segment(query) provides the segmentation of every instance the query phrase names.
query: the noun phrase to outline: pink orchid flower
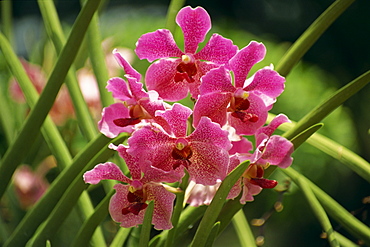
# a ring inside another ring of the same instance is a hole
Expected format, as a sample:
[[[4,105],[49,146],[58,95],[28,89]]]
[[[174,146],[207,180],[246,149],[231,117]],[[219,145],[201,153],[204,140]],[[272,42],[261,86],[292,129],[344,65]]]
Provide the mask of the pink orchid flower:
[[[238,135],[252,135],[266,122],[268,110],[270,110],[277,97],[283,92],[285,79],[270,67],[266,67],[257,71],[253,76],[246,80],[248,74],[253,65],[264,58],[266,50],[263,44],[252,41],[250,44],[238,52],[229,62],[229,69],[225,66],[221,66],[208,72],[202,79],[202,83],[200,87],[200,95],[194,108],[194,126],[196,126],[202,116],[207,116],[213,121],[218,123],[222,126],[228,124],[233,127]],[[231,78],[230,71],[234,73],[234,86]]]
[[[142,224],[147,206],[149,201],[154,201],[154,206],[152,222],[157,230],[164,230],[172,228],[171,218],[175,196],[174,194],[166,190],[162,182],[175,182],[178,178],[171,175],[161,170],[151,167],[149,161],[139,163],[138,157],[132,156],[126,153],[127,148],[122,144],[117,147],[112,145],[110,147],[117,150],[122,158],[124,158],[129,169],[132,177],[131,179],[125,176],[116,164],[109,162],[95,166],[92,170],[86,172],[83,176],[85,183],[96,184],[105,179],[111,179],[123,182],[113,186],[116,192],[111,199],[109,207],[109,211],[114,221],[119,222],[122,227],[128,228]]]
[[[273,119],[270,124],[257,130],[255,137],[257,147],[253,153],[249,153],[252,149],[252,145],[248,140],[244,138],[242,140],[233,143],[233,148],[229,150],[231,154],[228,170],[229,172],[233,169],[241,162],[245,160],[250,160],[251,164],[234,186],[228,195],[228,199],[232,199],[239,195],[240,191],[243,190],[243,194],[239,201],[244,204],[247,201],[253,201],[253,196],[259,193],[264,188],[273,188],[277,185],[277,181],[263,178],[264,173],[264,169],[271,165],[275,165],[281,168],[286,168],[291,165],[293,160],[291,155],[294,150],[293,144],[285,138],[277,135],[272,135],[279,125],[290,121],[285,115],[280,114]]]
[[[203,42],[207,33],[211,27],[211,21],[207,11],[200,7],[192,8],[189,6],[180,10],[176,18],[176,22],[182,29],[184,36],[184,52],[178,48],[170,31],[165,29],[160,29],[156,31],[142,35],[137,42],[136,53],[140,59],[146,59],[150,62],[159,59],[148,68],[145,80],[148,90],[156,90],[163,99],[169,101],[177,101],[186,97],[190,90],[192,97],[196,99],[199,93],[200,78],[211,69],[227,63],[230,58],[234,56],[237,50],[237,46],[233,45],[232,41],[214,33],[204,48],[197,52],[199,43]]]
[[[228,150],[230,149],[231,145],[228,139],[228,133],[220,128],[219,124],[211,122],[209,118],[205,117],[201,119],[196,129],[191,134],[187,136],[187,119],[192,114],[192,110],[180,104],[174,103],[173,108],[163,111],[157,111],[157,116],[161,117],[168,123],[171,131],[166,131],[159,125],[149,124],[135,131],[128,140],[129,147],[128,152],[134,156],[140,155],[143,160],[150,160],[153,166],[168,172],[172,171],[179,174],[179,178],[183,176],[183,169],[187,168],[191,179],[200,184],[209,185],[215,184],[218,179],[222,180],[225,176],[229,158]]]
[[[102,114],[102,118],[98,124],[101,132],[108,137],[112,138],[123,132],[132,133],[134,125],[139,123],[143,120],[149,120],[156,119],[158,122],[162,120],[155,117],[155,110],[164,110],[165,106],[163,102],[155,91],[144,92],[143,88],[143,84],[140,83],[141,75],[122,57],[120,53],[115,50],[112,52],[118,62],[124,70],[126,74],[125,76],[126,80],[118,77],[113,77],[108,81],[107,90],[112,92],[114,98],[122,102],[113,104],[103,109]]]

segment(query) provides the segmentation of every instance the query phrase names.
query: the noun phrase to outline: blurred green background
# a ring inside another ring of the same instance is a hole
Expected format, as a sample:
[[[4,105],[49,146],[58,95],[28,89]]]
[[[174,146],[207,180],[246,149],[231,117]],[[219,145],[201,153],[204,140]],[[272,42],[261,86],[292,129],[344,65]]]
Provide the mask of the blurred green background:
[[[370,68],[370,19],[367,12],[370,8],[370,1],[356,1],[324,34],[308,52],[287,78],[286,89],[277,102],[271,112],[276,114],[284,113],[296,122],[316,105],[331,95],[334,91],[357,77]],[[267,48],[267,56],[262,62],[254,67],[253,71],[270,64],[276,64],[289,46],[333,1],[315,1],[301,0],[297,1],[279,0],[240,0],[220,1],[193,0],[186,1],[186,5],[205,7],[211,17],[213,26],[207,38],[215,32],[233,40],[241,49],[252,40],[264,42]],[[350,211],[358,210],[365,206],[360,202],[365,196],[369,196],[369,184],[342,164],[325,154],[307,144],[303,144],[294,154],[294,167],[317,184],[342,205]],[[111,50],[115,47],[126,47],[134,50],[136,41],[143,33],[153,31],[159,28],[164,28],[166,11],[169,1],[158,0],[152,1],[116,1],[107,1],[101,12],[101,31],[104,38],[112,37]],[[321,228],[300,191],[293,184],[283,198],[284,210],[271,216],[264,229],[265,246],[328,246],[327,241],[320,238]],[[370,88],[367,86],[324,120],[325,125],[320,132],[357,153],[365,159],[370,160],[369,122]],[[35,63],[42,64],[47,52],[47,39],[36,1],[13,1],[13,39],[17,54]],[[261,194],[255,197],[255,201],[247,204],[244,209],[249,220],[260,217],[271,209],[280,194],[273,190],[264,190]],[[54,1],[67,33],[80,8],[79,1],[75,0]],[[238,241],[231,225],[216,241],[215,246],[238,246]],[[3,61],[0,61],[0,78],[3,89],[10,76]],[[133,67],[144,74],[149,62],[133,59]],[[83,48],[76,62],[77,66],[84,66],[87,53]],[[279,172],[275,172],[272,176],[282,184],[287,179]],[[176,40],[181,44],[182,32],[177,28],[175,35]],[[352,238],[333,221],[333,227],[338,227],[338,231],[350,238]],[[252,226],[256,237],[261,229]],[[1,147],[1,155],[6,151]]]

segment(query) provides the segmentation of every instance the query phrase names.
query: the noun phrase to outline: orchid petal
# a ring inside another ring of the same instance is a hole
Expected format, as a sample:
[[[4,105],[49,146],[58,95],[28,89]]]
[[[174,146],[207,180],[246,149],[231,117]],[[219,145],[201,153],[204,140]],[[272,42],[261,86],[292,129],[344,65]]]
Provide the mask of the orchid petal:
[[[235,44],[234,46],[232,40],[228,39],[225,38],[218,34],[213,34],[210,39],[202,50],[195,54],[195,58],[198,59],[210,61],[220,65],[223,64],[227,63],[236,53],[238,49],[238,48]]]
[[[257,96],[252,93],[250,93],[248,99],[250,103],[249,108],[244,112],[247,113],[253,114],[257,116],[258,116],[258,120],[255,122],[242,122],[239,118],[233,117],[229,112],[228,115],[228,121],[230,125],[236,129],[236,133],[239,135],[251,135],[255,134],[256,131],[265,124],[266,120],[267,120],[268,110],[264,104],[264,102]]]
[[[187,132],[187,120],[192,113],[192,110],[189,108],[177,103],[175,103],[172,108],[165,111],[157,111],[155,116],[159,116],[165,119],[170,126],[173,134],[177,137],[185,137]]]
[[[286,168],[292,164],[292,159],[291,155],[294,149],[293,144],[285,138],[277,135],[275,135],[270,137],[269,141],[267,143],[264,151],[261,158],[257,162],[258,164],[261,163],[265,164],[268,163],[271,165],[276,165],[280,167],[281,168]]]
[[[141,81],[141,74],[134,69],[123,57],[117,50],[116,48],[113,52],[113,54],[119,64],[124,70],[126,74],[137,79],[137,81]]]
[[[141,177],[141,169],[139,160],[138,156],[133,156],[128,154],[127,151],[128,147],[127,147],[122,144],[120,144],[116,149],[116,150],[123,159],[124,159],[127,166],[130,171],[130,176],[131,174],[132,179],[140,179]],[[149,163],[151,162],[149,161],[145,161]]]
[[[193,141],[191,143],[193,154],[190,160],[191,163],[188,168],[190,179],[198,183],[205,185],[215,185],[219,179],[223,180],[225,178],[227,170],[227,166],[229,162],[229,157],[228,152],[224,149],[218,147],[210,143],[204,142]]]
[[[102,117],[100,121],[98,123],[99,131],[109,138],[113,138],[117,136],[119,134],[124,132],[131,133],[133,130],[133,125],[129,125],[125,127],[121,127],[116,125],[113,121],[117,119],[124,118],[130,118],[129,110],[121,103],[116,103],[104,108],[102,112]]]
[[[175,42],[173,37],[170,31],[166,29],[158,29],[157,31],[145,34],[140,37],[137,42],[135,51],[137,55],[140,59],[146,59],[151,62],[157,59],[163,58],[174,57],[180,57],[183,53],[178,47]]]
[[[155,229],[160,230],[167,230],[173,228],[171,221],[172,214],[173,208],[173,203],[176,197],[173,193],[169,192],[162,186],[147,184],[146,189],[148,196],[147,201],[154,200],[154,207],[153,214],[152,223]]]
[[[85,182],[85,183],[96,184],[100,182],[102,180],[110,179],[128,183],[132,181],[124,175],[121,170],[116,164],[109,162],[105,163],[96,165],[93,169],[84,173],[83,178]]]
[[[174,77],[177,72],[176,69],[179,63],[179,60],[171,59],[162,59],[149,66],[149,67],[146,73],[145,80],[148,90],[154,90],[158,92],[159,96],[165,100],[170,101],[177,101],[182,99],[186,97],[189,91],[188,84],[187,80],[175,82]]]
[[[247,139],[243,137],[242,137],[240,141],[236,141],[232,142],[232,147],[229,151],[230,156],[231,155],[236,153],[243,154],[249,154],[249,153],[253,148],[253,144]]]
[[[109,92],[112,92],[113,97],[122,101],[125,101],[130,100],[134,97],[131,94],[131,93],[128,88],[126,81],[125,82],[122,78],[116,77],[114,77],[108,80],[108,84],[106,87]]]
[[[127,195],[129,192],[129,185],[117,184],[113,187],[116,191],[116,192],[112,197],[110,201],[109,207],[109,211],[112,218],[115,222],[119,222],[121,227],[129,228],[143,223],[144,215],[146,210],[142,210],[136,215],[132,213],[126,214],[125,215],[122,213],[122,209],[127,207],[131,205],[131,204],[127,199]]]
[[[189,53],[194,54],[198,48],[198,44],[204,41],[206,35],[211,27],[211,20],[206,10],[200,7],[194,8],[194,9],[189,6],[181,9],[178,13],[176,19],[176,23],[180,26],[182,30],[184,35],[185,53]]]
[[[147,159],[152,162],[152,166],[156,167],[165,171],[169,171],[173,170],[173,159],[171,155],[173,148],[175,145],[175,139],[171,138],[160,130],[154,127],[150,126],[145,126],[140,129],[136,130],[128,140],[129,147],[127,151],[130,155],[139,156],[142,161]]]
[[[252,91],[263,99],[266,105],[266,106],[270,106],[275,102],[277,97],[284,91],[284,86],[285,78],[281,76],[277,72],[273,70],[269,67],[267,67],[257,71],[253,76],[246,81],[249,82],[244,88],[245,91]]]
[[[242,197],[241,195],[240,202],[241,204],[245,204],[248,201],[252,201],[254,200],[253,196],[259,194],[262,190],[262,188],[260,186],[252,184],[249,181],[249,179],[245,178],[243,180],[243,184],[244,182]]]
[[[280,114],[276,116],[275,117],[268,125],[261,128],[257,130],[255,134],[256,140],[256,145],[260,145],[262,141],[267,137],[264,136],[270,137],[273,133],[281,124],[285,123],[289,123],[291,122],[287,116],[283,114]],[[261,135],[262,133],[266,135]]]
[[[200,96],[196,103],[194,107],[193,120],[193,126],[196,127],[203,116],[210,118],[214,122],[218,123],[221,127],[226,123],[227,119],[227,107],[232,97],[232,93],[225,93],[222,92],[218,93],[211,93]]]
[[[231,78],[230,74],[228,70],[226,70],[224,66],[221,66],[221,67],[214,69],[211,70],[206,74],[202,77],[202,83],[199,89],[200,89],[201,96],[202,95],[209,93],[216,92],[233,92],[237,89],[233,86],[231,82]]]
[[[208,117],[202,117],[198,124],[197,128],[195,130],[188,138],[189,142],[193,142],[191,143],[197,142],[208,143],[214,145],[227,151],[231,148],[231,144],[229,140],[228,139],[228,135],[227,131],[221,129],[220,125],[211,121]]]
[[[234,57],[230,59],[229,63],[230,69],[234,72],[235,78],[235,87],[243,87],[245,81],[251,68],[257,63],[261,61],[265,57],[266,50],[265,46],[261,43],[256,42],[252,40],[248,45],[236,53]]]

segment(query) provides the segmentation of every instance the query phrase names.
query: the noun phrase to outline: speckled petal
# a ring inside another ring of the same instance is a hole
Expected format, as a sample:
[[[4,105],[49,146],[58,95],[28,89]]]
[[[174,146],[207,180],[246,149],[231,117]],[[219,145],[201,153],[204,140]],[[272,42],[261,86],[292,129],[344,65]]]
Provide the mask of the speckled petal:
[[[148,33],[141,36],[138,40],[135,51],[137,55],[140,59],[146,59],[151,62],[157,59],[163,58],[174,57],[180,57],[183,53],[176,44],[170,31],[165,29],[160,29],[154,32]]]
[[[192,113],[191,109],[187,107],[177,103],[175,103],[172,108],[165,111],[158,111],[157,110],[156,115],[161,117],[166,120],[166,121],[169,125],[171,128],[173,134],[177,137],[185,137],[187,132],[187,120]]]
[[[257,146],[261,144],[261,143],[265,137],[266,136],[268,137],[272,135],[275,130],[282,124],[285,123],[289,123],[291,122],[287,116],[283,114],[279,114],[266,126],[263,127],[257,130],[255,134],[256,140],[256,144]],[[261,134],[265,134],[265,135],[261,135]]]
[[[96,165],[93,169],[84,173],[83,178],[85,182],[85,183],[96,184],[103,180],[109,179],[129,183],[132,181],[124,175],[121,170],[116,164],[109,162],[105,163]]]
[[[202,117],[197,127],[193,133],[187,138],[191,142],[197,142],[208,143],[214,145],[227,151],[231,148],[231,144],[228,138],[228,132],[224,130],[222,130],[219,124],[213,122],[207,117]]]
[[[177,101],[182,99],[187,96],[189,91],[188,82],[184,80],[184,81],[175,82],[174,78],[176,73],[176,68],[181,60],[171,59],[162,59],[149,66],[148,71],[147,69],[145,80],[148,90],[154,90],[158,92],[159,96],[165,100],[170,101]]]
[[[261,69],[256,72],[253,77],[247,80],[248,84],[244,88],[245,91],[251,91],[260,96],[264,101],[266,106],[268,107],[275,103],[276,99],[284,90],[284,86],[285,78],[281,76],[275,71],[269,67]]]
[[[273,135],[275,136],[271,136],[267,143],[264,151],[263,152],[262,156],[257,162],[257,164],[264,164],[268,163],[272,165],[276,165],[280,167],[281,168],[286,168],[292,164],[293,159],[291,155],[294,150],[293,144],[285,138],[277,135]]]
[[[115,222],[119,222],[121,227],[129,228],[135,226],[137,226],[143,222],[144,216],[146,210],[145,209],[140,211],[138,215],[133,215],[135,214],[131,213],[124,215],[122,213],[122,209],[127,207],[132,204],[127,200],[127,195],[129,192],[129,185],[117,184],[113,187],[115,188],[116,192],[112,197],[110,201],[109,207],[109,211],[112,218]]]
[[[176,18],[176,23],[180,26],[182,30],[184,35],[185,53],[190,53],[194,54],[198,48],[198,44],[204,41],[206,35],[211,27],[211,20],[206,10],[201,7],[192,8],[188,6],[181,9],[178,14]]]
[[[173,163],[174,161],[171,155],[173,148],[175,144],[175,139],[168,136],[161,130],[151,126],[145,126],[140,129],[136,130],[128,140],[129,147],[126,151],[131,155],[138,156],[142,160],[150,160],[153,166],[165,171],[169,171],[173,170]]]
[[[248,109],[244,112],[254,114],[258,116],[258,121],[254,122],[242,122],[239,118],[233,117],[229,112],[228,115],[228,122],[231,126],[235,128],[237,134],[240,135],[254,135],[257,130],[264,125],[267,119],[268,111],[262,100],[257,96],[252,93],[251,93],[248,98],[250,105]]]
[[[232,85],[231,78],[230,74],[228,70],[226,70],[224,66],[221,66],[221,67],[210,70],[209,72],[202,77],[202,83],[199,89],[200,90],[200,94],[202,95],[215,92],[233,92],[237,89]]]
[[[251,68],[257,63],[261,61],[265,57],[266,50],[265,46],[261,43],[253,41],[248,44],[249,45],[238,51],[234,57],[230,59],[229,63],[230,69],[234,72],[235,78],[235,87],[243,87],[245,81]]]
[[[221,127],[226,123],[227,119],[227,107],[232,97],[232,94],[227,92],[226,93],[222,92],[218,92],[216,93],[211,93],[200,96],[196,103],[194,107],[193,120],[193,126],[196,128],[201,118],[201,117],[205,116],[209,118],[214,122],[218,123]]]
[[[195,54],[195,58],[203,60],[210,61],[219,65],[221,65],[227,63],[236,53],[238,49],[238,48],[235,44],[234,46],[232,40],[228,39],[225,38],[218,34],[213,34],[210,39],[202,50]]]
[[[127,85],[126,81],[121,78],[118,77],[114,77],[108,80],[108,84],[106,87],[109,92],[112,92],[112,96],[116,99],[123,101],[131,100],[133,96],[132,95]]]
[[[113,52],[113,54],[119,64],[124,70],[126,74],[137,79],[137,81],[141,81],[141,74],[134,69],[123,57],[118,51],[116,48]]]
[[[167,230],[173,228],[171,221],[172,214],[173,208],[173,203],[176,196],[172,193],[167,191],[163,186],[158,186],[149,184],[145,187],[148,195],[148,200],[154,200],[154,207],[153,214],[152,223],[155,229],[160,230]]]
[[[188,167],[188,171],[190,176],[190,179],[197,183],[205,185],[215,185],[218,179],[222,180],[225,178],[229,161],[229,157],[228,152],[224,149],[218,147],[208,142],[192,141],[191,146],[193,151],[193,155],[190,159],[191,163]]]
[[[131,125],[125,127],[121,127],[114,124],[113,120],[121,118],[130,118],[129,110],[121,103],[116,103],[104,108],[102,112],[102,117],[100,121],[98,122],[98,126],[101,133],[110,138],[114,138],[115,137],[119,134],[124,132],[131,133],[133,130],[133,126]]]

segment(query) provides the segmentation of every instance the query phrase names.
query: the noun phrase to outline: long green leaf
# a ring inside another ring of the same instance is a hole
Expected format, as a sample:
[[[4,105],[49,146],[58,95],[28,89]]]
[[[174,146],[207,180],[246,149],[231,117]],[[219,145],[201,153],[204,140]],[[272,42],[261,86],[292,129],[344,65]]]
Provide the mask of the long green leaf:
[[[304,179],[308,184],[321,204],[325,209],[328,214],[350,233],[354,236],[363,241],[366,245],[370,245],[370,228],[360,221],[333,199],[312,182],[296,171],[293,168],[289,167],[286,169],[281,169],[284,173],[290,177],[294,182],[299,183],[297,179]]]
[[[370,71],[366,72],[354,80],[338,90],[330,97],[322,103],[320,104],[304,116],[294,127],[284,134],[287,139],[291,139],[298,134],[308,127],[320,122],[324,118],[348,99],[360,90],[370,82]]]
[[[72,177],[74,181],[66,184],[66,180],[60,180],[56,183],[56,187],[67,187],[67,189],[61,198],[59,199],[57,204],[45,222],[37,232],[35,236],[32,240],[31,246],[40,246],[43,242],[52,237],[55,232],[57,232],[62,223],[67,217],[76,203],[79,197],[82,193],[87,187],[82,178],[85,171],[92,169],[96,164],[103,162],[113,155],[114,150],[110,149],[107,146],[101,150],[90,160],[86,163],[83,163],[84,166],[82,170],[80,170],[78,174]],[[127,136],[121,136],[111,141],[116,145],[120,144]]]
[[[213,224],[215,223],[218,216],[225,202],[227,196],[229,192],[232,187],[240,177],[249,165],[249,161],[245,161],[240,164],[224,179],[216,193],[211,203],[207,209],[203,217],[197,230],[193,240],[191,246],[196,247],[201,247],[205,245],[209,235],[212,229]]]
[[[291,70],[294,66],[317,40],[332,23],[355,1],[353,0],[337,0],[313,22],[310,26],[298,39],[290,48],[277,64],[276,69],[280,74],[284,76],[288,75]]]
[[[149,242],[150,237],[150,233],[152,226],[151,222],[152,222],[153,213],[154,205],[154,201],[150,201],[146,209],[146,210],[142,226],[141,230],[139,243],[139,247],[147,247]]]
[[[235,229],[238,237],[241,244],[241,246],[246,246],[251,247],[256,246],[255,239],[255,238],[252,232],[246,217],[242,209],[241,208],[234,216],[232,220]]]
[[[314,133],[306,142],[312,146],[322,151],[336,159],[341,162],[360,176],[370,183],[370,163],[355,153],[345,147],[326,137],[318,133]],[[293,120],[292,123],[287,123],[279,126],[279,130],[288,131],[296,124]],[[269,113],[269,120],[273,119],[275,115]]]
[[[77,120],[83,134],[86,136],[87,140],[94,138],[97,132],[96,125],[93,121],[88,107],[83,97],[81,90],[80,90],[74,66],[72,66],[68,72],[66,79],[66,84],[71,97],[76,114]],[[65,38],[58,16],[56,9],[52,0],[38,0],[38,2],[47,32],[54,45],[55,49],[58,54],[62,51],[65,43]]]
[[[89,23],[100,2],[99,0],[89,0],[78,16],[65,46],[59,57],[57,62],[40,97],[21,130],[16,140],[15,141],[5,154],[0,165],[0,182],[0,199],[5,191],[15,169],[25,156],[30,145],[35,140],[44,121],[52,105],[70,67],[78,51]],[[4,44],[2,35],[0,43]]]
[[[71,246],[80,247],[85,246],[89,246],[89,241],[86,240],[91,239],[94,232],[100,223],[104,220],[108,213],[108,209],[109,203],[111,198],[114,193],[114,190],[111,190],[111,192],[107,194],[104,198],[95,209],[94,213],[84,222],[76,236]]]
[[[79,152],[73,160],[72,164],[68,166],[68,168],[63,170],[62,172],[51,185],[44,196],[33,207],[22,220],[6,243],[10,246],[20,246],[24,245],[25,238],[30,238],[40,224],[41,224],[54,208],[68,187],[83,169],[88,162],[94,157],[94,155],[111,142],[112,140],[100,134],[98,134],[96,138],[87,145],[83,150]],[[127,137],[125,136],[119,136],[116,140],[122,141]]]
[[[294,181],[296,181],[298,186],[302,191],[307,201],[316,217],[320,223],[325,233],[327,234],[329,243],[331,247],[339,247],[339,244],[335,237],[334,230],[326,213],[319,202],[308,184],[304,178],[300,177],[299,178]]]

